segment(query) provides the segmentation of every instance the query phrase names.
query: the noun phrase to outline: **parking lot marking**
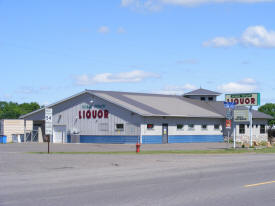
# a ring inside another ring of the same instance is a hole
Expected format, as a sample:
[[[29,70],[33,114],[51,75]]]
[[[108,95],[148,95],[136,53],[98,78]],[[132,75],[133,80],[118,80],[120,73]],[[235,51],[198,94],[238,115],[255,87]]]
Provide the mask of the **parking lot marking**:
[[[275,183],[275,181],[266,181],[268,182],[263,182],[255,184],[246,185],[243,187],[251,187],[263,185]]]

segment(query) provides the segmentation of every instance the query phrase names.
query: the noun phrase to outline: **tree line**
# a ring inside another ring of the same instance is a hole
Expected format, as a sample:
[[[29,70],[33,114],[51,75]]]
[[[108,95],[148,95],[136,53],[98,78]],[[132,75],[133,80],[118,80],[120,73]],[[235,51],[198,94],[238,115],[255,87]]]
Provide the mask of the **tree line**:
[[[41,106],[37,103],[36,102],[26,103],[19,104],[14,102],[10,102],[0,101],[0,119],[18,119],[20,116],[28,113],[41,108]]]
[[[0,119],[17,119],[22,115],[26,114],[38,109],[42,108],[44,106],[41,106],[37,103],[36,102],[26,103],[19,104],[14,102],[10,102],[0,101]],[[274,119],[270,120],[269,121],[269,125],[271,126],[275,125],[275,105],[274,103],[268,103],[264,105],[259,107],[258,110],[259,111],[272,116]]]
[[[275,104],[273,103],[268,103],[264,105],[259,107],[258,110],[259,111],[269,115],[273,117],[273,119],[269,120],[268,123],[270,127],[275,126]]]

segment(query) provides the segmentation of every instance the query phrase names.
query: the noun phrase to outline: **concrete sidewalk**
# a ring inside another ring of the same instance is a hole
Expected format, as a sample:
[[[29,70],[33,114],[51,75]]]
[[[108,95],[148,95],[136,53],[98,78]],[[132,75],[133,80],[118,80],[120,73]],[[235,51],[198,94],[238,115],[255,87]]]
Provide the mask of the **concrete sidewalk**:
[[[51,152],[103,152],[124,151],[135,151],[136,147],[135,144],[75,144],[69,143],[71,144],[50,144],[50,148]],[[210,150],[221,149],[232,148],[232,144],[224,143],[177,143],[173,144],[145,144],[141,145],[141,151],[164,150]],[[14,143],[8,144],[0,145],[0,153],[7,152],[47,152],[47,143]]]

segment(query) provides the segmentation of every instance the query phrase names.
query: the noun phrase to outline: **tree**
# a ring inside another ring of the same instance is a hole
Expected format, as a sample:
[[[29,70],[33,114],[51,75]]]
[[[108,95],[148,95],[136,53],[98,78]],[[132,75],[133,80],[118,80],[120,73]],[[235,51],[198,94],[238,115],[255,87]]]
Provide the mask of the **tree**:
[[[271,127],[275,125],[275,104],[271,103],[268,103],[258,108],[258,112],[259,111],[272,116],[273,118],[273,119],[268,121],[269,126]]]
[[[16,119],[20,117],[20,116],[28,113],[38,109],[40,108],[39,104],[34,102],[20,104],[12,102],[2,102],[4,101],[0,102],[0,119]]]

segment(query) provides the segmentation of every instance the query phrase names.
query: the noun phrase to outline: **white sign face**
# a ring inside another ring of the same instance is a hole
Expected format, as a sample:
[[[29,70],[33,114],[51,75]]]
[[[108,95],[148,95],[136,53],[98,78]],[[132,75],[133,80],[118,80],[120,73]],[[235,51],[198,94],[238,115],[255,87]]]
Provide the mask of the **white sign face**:
[[[52,135],[52,109],[48,108],[46,108],[45,111],[45,134],[48,135]]]
[[[247,110],[234,110],[234,121],[237,122],[249,122],[249,111]]]
[[[234,117],[232,117],[233,115],[232,114],[232,110],[227,110],[226,113],[226,119],[230,120]]]
[[[260,105],[260,93],[244,93],[242,94],[226,94],[225,97],[225,101],[228,102],[234,102],[236,105],[241,106],[239,105],[246,106],[256,106]]]

